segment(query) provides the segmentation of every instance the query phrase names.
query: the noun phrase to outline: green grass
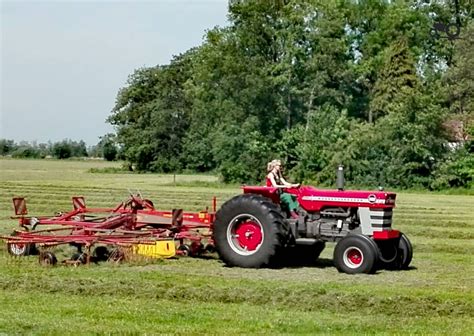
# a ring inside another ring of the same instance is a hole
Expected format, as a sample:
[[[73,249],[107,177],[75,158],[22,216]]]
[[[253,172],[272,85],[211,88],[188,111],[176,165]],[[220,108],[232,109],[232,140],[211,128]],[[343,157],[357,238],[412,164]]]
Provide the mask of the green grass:
[[[152,262],[135,262],[119,265],[105,264],[76,267],[61,266],[50,268],[38,266],[37,257],[10,258],[2,245],[0,253],[0,334],[99,334],[118,333],[151,334],[163,333],[172,334],[422,334],[474,335],[474,221],[473,196],[426,193],[398,193],[393,225],[407,234],[415,247],[411,270],[397,272],[381,271],[374,275],[348,275],[339,273],[331,264],[333,245],[329,244],[316,267],[299,267],[279,269],[242,269],[225,267],[217,258],[199,259],[183,258]],[[116,163],[80,161],[14,160],[0,160],[0,232],[7,233],[17,226],[8,216],[12,215],[11,196],[27,196],[30,214],[52,214],[57,211],[71,209],[70,196],[83,195],[90,206],[110,206],[126,198],[128,189],[139,190],[160,208],[182,207],[187,210],[200,210],[211,204],[212,195],[216,195],[220,203],[240,192],[238,186],[218,185],[215,176],[197,175],[167,175],[143,174],[95,174],[92,169],[120,167]]]

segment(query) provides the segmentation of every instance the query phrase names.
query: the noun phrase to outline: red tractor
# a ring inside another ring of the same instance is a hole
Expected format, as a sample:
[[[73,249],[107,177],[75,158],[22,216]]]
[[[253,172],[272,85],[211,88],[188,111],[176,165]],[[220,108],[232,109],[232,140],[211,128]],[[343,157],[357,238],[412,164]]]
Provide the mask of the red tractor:
[[[220,257],[227,265],[250,268],[256,268],[276,265],[291,253],[294,258],[317,258],[327,242],[336,242],[333,258],[335,266],[342,273],[374,273],[378,268],[395,269],[407,269],[411,261],[413,253],[411,243],[403,233],[392,229],[392,211],[395,206],[396,193],[380,191],[344,191],[342,178],[338,174],[338,190],[323,190],[308,186],[284,190],[294,195],[300,204],[299,219],[291,218],[280,202],[280,189],[271,187],[251,186],[244,186],[242,195],[237,196],[224,203],[217,213],[213,228],[214,239],[217,251]],[[343,173],[341,168],[337,173]]]

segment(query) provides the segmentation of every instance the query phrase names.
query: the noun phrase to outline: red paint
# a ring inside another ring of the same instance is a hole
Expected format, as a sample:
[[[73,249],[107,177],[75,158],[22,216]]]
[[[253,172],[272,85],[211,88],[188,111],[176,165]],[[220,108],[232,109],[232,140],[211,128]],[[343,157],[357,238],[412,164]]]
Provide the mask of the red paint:
[[[396,195],[395,193],[379,191],[356,191],[346,190],[348,191],[317,189],[310,186],[303,186],[299,188],[283,188],[281,191],[295,195],[301,207],[308,212],[316,212],[328,207],[357,207],[380,208],[394,208]],[[278,188],[258,186],[243,186],[244,193],[255,193],[269,198],[276,203],[280,202]],[[315,200],[310,198],[319,198],[317,197],[332,198],[332,199]]]
[[[360,252],[356,249],[352,249],[347,252],[347,257],[352,264],[357,265],[361,264],[363,258]]]
[[[25,198],[21,197],[15,197],[17,198],[13,198],[13,203],[15,211],[15,214],[18,216],[23,216],[27,214],[28,213],[26,205],[26,202]]]
[[[241,247],[249,251],[254,251],[262,241],[262,234],[260,226],[256,223],[252,221],[247,221],[239,224],[235,231],[236,236],[237,234],[237,239]]]
[[[242,186],[244,194],[245,193],[250,193],[257,194],[261,195],[270,199],[275,203],[280,203],[279,190],[280,189],[272,187],[256,186]]]
[[[400,232],[396,230],[386,230],[382,231],[377,231],[373,232],[373,239],[378,240],[382,240],[398,238],[400,236]]]
[[[76,196],[72,197],[73,206],[75,210],[79,209],[83,209],[86,208],[85,201],[84,197],[80,196]]]

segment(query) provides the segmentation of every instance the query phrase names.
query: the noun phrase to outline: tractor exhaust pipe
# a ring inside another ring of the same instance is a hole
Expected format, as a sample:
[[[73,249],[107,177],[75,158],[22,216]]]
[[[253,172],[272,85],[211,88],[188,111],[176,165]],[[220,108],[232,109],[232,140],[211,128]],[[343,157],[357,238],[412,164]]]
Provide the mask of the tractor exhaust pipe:
[[[339,165],[337,169],[337,176],[336,183],[337,189],[341,191],[344,190],[344,185],[345,181],[344,176],[344,167],[343,165]]]

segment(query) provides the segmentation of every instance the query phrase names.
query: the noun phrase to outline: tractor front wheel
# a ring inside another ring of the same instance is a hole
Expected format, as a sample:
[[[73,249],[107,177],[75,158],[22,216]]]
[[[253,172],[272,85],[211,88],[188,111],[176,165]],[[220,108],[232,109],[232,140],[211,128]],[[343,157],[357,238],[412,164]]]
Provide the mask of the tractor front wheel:
[[[229,266],[234,266],[250,268],[258,268],[272,265],[276,261],[277,257],[288,238],[289,231],[279,208],[268,199],[260,195],[244,194],[235,197],[225,203],[217,213],[213,231],[215,246],[220,258]]]
[[[400,241],[399,242],[398,247],[400,256],[399,257],[399,269],[408,269],[408,267],[412,260],[413,254],[413,248],[410,241],[405,234],[401,233]]]
[[[334,250],[334,263],[339,272],[351,274],[364,273],[372,273],[375,271],[378,258],[378,249],[374,241],[367,236],[356,234],[358,235],[349,235],[340,240]]]
[[[401,233],[400,239],[394,239],[377,241],[378,250],[379,248],[380,258],[379,262],[381,268],[392,270],[398,270],[407,269],[412,259],[413,253],[413,249],[411,244],[409,240],[405,234]]]

